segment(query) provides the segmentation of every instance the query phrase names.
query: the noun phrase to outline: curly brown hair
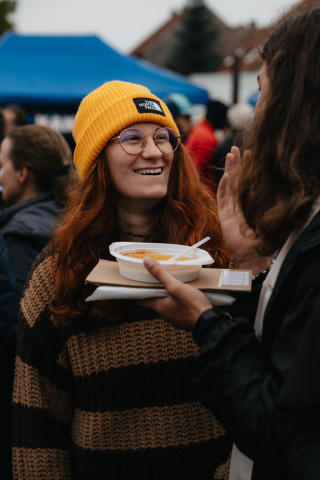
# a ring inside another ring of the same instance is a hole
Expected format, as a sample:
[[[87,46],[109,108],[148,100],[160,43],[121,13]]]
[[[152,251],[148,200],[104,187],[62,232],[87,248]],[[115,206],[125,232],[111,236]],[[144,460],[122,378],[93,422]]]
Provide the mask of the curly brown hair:
[[[239,181],[239,201],[248,225],[253,229],[260,241],[259,251],[265,255],[273,253],[283,245],[290,234],[303,225],[320,190],[320,60],[320,8],[291,18],[280,25],[270,36],[263,47],[262,58],[266,65],[269,87],[262,111],[257,116],[249,132],[247,147],[252,153],[244,160]]]
[[[117,218],[117,205],[115,191],[104,149],[85,177],[77,186],[69,199],[61,225],[52,236],[50,244],[51,265],[55,280],[59,306],[50,307],[54,324],[66,325],[74,320],[83,322],[90,317],[90,325],[99,324],[105,317],[114,321],[115,315],[111,301],[85,302],[89,286],[85,284],[85,279],[100,258],[111,259],[108,246],[113,242],[122,240],[124,235]],[[206,250],[215,258],[215,267],[227,267],[230,259],[230,252],[223,239],[218,217],[216,201],[201,184],[198,174],[188,151],[184,146],[180,145],[176,151],[170,174],[167,195],[154,211],[154,220],[152,240],[166,243],[191,245],[209,235],[211,239],[206,245]]]

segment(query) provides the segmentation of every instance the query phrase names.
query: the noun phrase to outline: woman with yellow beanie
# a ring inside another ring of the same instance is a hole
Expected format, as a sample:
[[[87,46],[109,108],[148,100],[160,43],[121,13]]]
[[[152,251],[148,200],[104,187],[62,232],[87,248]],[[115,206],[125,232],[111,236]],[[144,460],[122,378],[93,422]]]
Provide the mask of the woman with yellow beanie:
[[[44,251],[35,264],[22,301],[13,404],[13,466],[15,479],[106,479],[169,480],[228,479],[231,444],[225,432],[209,411],[200,406],[190,378],[198,352],[190,334],[176,330],[159,319],[155,312],[138,306],[130,300],[85,302],[93,287],[85,284],[85,278],[101,257],[112,261],[108,248],[113,241],[152,241],[190,245],[209,235],[212,239],[206,248],[215,259],[215,267],[226,267],[231,256],[222,238],[215,201],[201,185],[192,160],[180,141],[177,128],[166,105],[146,88],[139,85],[115,81],[105,84],[90,94],[82,101],[75,120],[74,135],[76,146],[74,161],[82,180],[71,195],[60,226],[51,239],[48,250]]]

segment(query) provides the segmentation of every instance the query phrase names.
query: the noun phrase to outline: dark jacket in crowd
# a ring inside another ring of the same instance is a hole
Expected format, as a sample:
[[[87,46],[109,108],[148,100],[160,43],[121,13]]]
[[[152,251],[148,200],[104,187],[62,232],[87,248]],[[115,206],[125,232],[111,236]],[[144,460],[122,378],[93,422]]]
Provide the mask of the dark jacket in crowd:
[[[0,212],[0,228],[8,250],[11,265],[16,282],[16,292],[18,304],[22,296],[23,289],[32,265],[38,255],[46,245],[52,232],[58,206],[52,194],[50,193],[45,193],[32,198],[9,207]]]
[[[15,337],[16,302],[15,295],[15,283],[13,274],[10,266],[8,252],[3,238],[0,232],[0,383],[1,387],[0,392],[0,451],[0,476],[2,480],[11,480],[12,476],[11,471],[11,446],[10,433],[11,411],[13,373]]]
[[[255,281],[253,294],[239,294],[232,310],[232,319],[227,316],[217,307],[203,313],[199,318],[194,331],[194,339],[201,348],[200,358],[193,377],[201,403],[211,410],[227,431],[241,451],[254,461],[252,480],[314,480],[320,478],[320,390],[319,385],[320,353],[320,215],[319,212],[290,250],[282,266],[265,313],[263,332],[260,345],[253,328],[254,318],[261,285]]]
[[[14,326],[16,316],[15,293],[15,282],[9,260],[7,249],[3,238],[0,231],[0,357],[9,338]]]

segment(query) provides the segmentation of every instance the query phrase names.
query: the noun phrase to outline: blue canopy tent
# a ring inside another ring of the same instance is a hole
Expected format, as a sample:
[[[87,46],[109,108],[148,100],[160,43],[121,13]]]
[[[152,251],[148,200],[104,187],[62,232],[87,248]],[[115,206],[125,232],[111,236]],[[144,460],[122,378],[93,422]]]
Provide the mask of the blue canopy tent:
[[[209,101],[207,91],[194,85],[184,77],[166,70],[155,67],[147,63],[119,53],[110,47],[96,36],[31,36],[15,34],[10,32],[2,36],[0,43],[0,104],[21,104],[28,110],[33,109],[44,110],[50,108],[75,110],[84,96],[107,81],[118,80],[141,84],[148,87],[152,92],[161,98],[170,93],[175,92],[186,94],[192,104],[205,104]]]

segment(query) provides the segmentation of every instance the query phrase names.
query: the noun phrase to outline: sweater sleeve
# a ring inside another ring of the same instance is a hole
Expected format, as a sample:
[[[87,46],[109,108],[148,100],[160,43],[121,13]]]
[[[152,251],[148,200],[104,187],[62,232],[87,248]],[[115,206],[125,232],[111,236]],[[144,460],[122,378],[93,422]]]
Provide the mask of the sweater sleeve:
[[[64,337],[59,327],[54,327],[51,321],[48,307],[52,300],[53,283],[49,275],[48,260],[43,256],[35,264],[33,273],[27,285],[21,305],[14,388],[12,421],[13,459],[13,470],[15,479],[56,479],[63,480],[72,478],[69,460],[70,436],[69,432],[72,412],[71,372]]]

